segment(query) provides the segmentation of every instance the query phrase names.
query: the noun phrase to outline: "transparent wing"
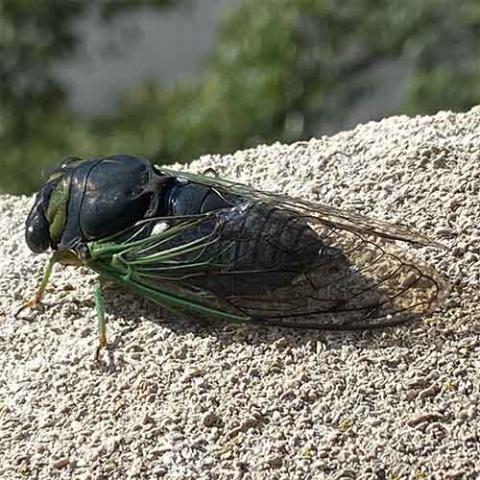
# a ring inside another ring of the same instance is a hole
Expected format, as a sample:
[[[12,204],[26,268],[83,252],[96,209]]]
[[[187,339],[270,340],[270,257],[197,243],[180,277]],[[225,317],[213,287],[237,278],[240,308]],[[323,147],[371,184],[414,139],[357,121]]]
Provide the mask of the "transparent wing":
[[[233,194],[245,199],[255,202],[261,202],[273,205],[288,211],[295,212],[325,226],[331,226],[337,229],[346,230],[360,234],[377,236],[385,239],[396,240],[440,248],[446,247],[421,234],[410,229],[404,225],[391,223],[369,218],[349,211],[314,202],[311,202],[281,194],[260,191],[243,184],[232,182],[224,179],[173,170],[162,167],[158,167],[162,173],[188,181],[209,186],[227,197]]]
[[[208,185],[226,197],[234,197],[243,201],[230,208],[196,216],[149,219],[116,239],[90,244],[92,268],[172,310],[235,321],[304,328],[345,329],[370,328],[396,324],[410,318],[431,313],[448,293],[448,285],[444,278],[431,267],[395,245],[392,239],[430,245],[430,240],[402,226],[371,220],[352,213],[278,195],[265,193],[221,180],[162,169],[167,174]],[[138,241],[140,228],[148,230],[148,235]]]

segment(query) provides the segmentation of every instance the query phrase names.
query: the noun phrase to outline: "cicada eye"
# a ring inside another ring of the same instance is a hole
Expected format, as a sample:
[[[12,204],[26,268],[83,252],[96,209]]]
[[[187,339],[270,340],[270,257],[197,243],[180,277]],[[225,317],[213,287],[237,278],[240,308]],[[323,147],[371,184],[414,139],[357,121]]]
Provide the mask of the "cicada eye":
[[[41,191],[35,199],[35,203],[27,218],[25,236],[28,247],[35,253],[41,253],[47,250],[50,245],[49,225],[46,219],[43,209],[43,196]]]

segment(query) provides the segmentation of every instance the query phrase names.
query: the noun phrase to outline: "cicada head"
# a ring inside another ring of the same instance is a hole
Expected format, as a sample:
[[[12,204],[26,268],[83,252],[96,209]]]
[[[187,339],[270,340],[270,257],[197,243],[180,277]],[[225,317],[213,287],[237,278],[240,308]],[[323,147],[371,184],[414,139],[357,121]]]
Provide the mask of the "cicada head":
[[[46,219],[44,212],[45,195],[43,194],[44,190],[43,188],[36,196],[35,203],[27,218],[25,235],[27,244],[30,249],[31,250],[36,253],[40,253],[45,251],[49,248],[50,244],[49,225]]]
[[[156,195],[162,188],[161,178],[148,161],[129,155],[116,155],[98,159],[81,159],[73,157],[63,161],[60,167],[52,173],[36,197],[34,205],[26,221],[26,240],[30,249],[35,252],[43,252],[50,247],[55,250],[77,250],[78,246],[87,242],[114,235],[152,214],[162,195]]]
[[[50,247],[55,248],[66,220],[66,211],[68,200],[68,190],[71,174],[77,165],[84,160],[74,157],[68,157],[62,161],[61,166],[52,173],[37,194],[35,200],[34,204],[27,218],[25,236],[28,247],[35,253],[41,253],[45,251]]]

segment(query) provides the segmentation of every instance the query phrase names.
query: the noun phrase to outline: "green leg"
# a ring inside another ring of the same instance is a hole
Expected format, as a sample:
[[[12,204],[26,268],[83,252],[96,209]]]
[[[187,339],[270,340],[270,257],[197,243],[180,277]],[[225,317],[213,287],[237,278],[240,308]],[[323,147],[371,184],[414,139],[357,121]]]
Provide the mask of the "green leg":
[[[103,348],[107,346],[106,328],[105,317],[105,311],[102,296],[102,285],[100,280],[95,283],[94,289],[94,293],[95,307],[97,315],[98,323],[99,339],[99,343],[96,350],[95,359],[97,362],[99,359],[100,353]]]
[[[56,254],[54,253],[50,258],[46,266],[42,280],[40,285],[33,299],[26,303],[15,313],[15,317],[19,316],[21,312],[28,308],[32,309],[38,307],[41,303],[41,299],[42,299],[51,276],[54,264],[56,263],[58,259]]]

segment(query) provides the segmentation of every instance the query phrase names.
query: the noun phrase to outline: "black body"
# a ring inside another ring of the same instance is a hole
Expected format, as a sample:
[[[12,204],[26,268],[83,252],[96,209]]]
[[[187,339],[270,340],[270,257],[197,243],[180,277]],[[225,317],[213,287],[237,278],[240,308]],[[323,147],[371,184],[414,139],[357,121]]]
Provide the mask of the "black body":
[[[397,324],[411,317],[431,313],[447,294],[448,286],[444,278],[428,265],[391,243],[396,240],[421,245],[436,245],[427,238],[405,227],[367,218],[351,212],[278,194],[263,192],[247,186],[216,178],[155,167],[145,160],[127,155],[116,155],[110,157],[86,160],[71,158],[52,174],[39,192],[27,220],[26,239],[32,251],[41,252],[51,248],[61,253],[52,259],[65,263],[83,264],[109,279],[175,312],[239,322],[254,322],[269,325],[335,329],[370,328]]]
[[[183,260],[193,263],[207,263],[213,258],[230,267],[220,275],[212,276],[207,275],[215,266],[203,266],[201,275],[191,280],[191,284],[199,286],[224,297],[249,294],[262,295],[280,286],[289,284],[293,278],[318,261],[318,252],[324,246],[314,231],[299,217],[270,205],[251,202],[237,195],[220,192],[210,186],[166,175],[143,159],[126,155],[118,155],[101,159],[81,160],[75,159],[62,165],[52,176],[37,196],[35,204],[27,220],[27,243],[33,251],[44,251],[50,246],[56,250],[70,250],[84,256],[86,242],[100,240],[126,230],[125,238],[141,239],[152,234],[157,224],[172,219],[219,211],[216,215],[174,237],[164,245],[165,250],[215,233],[220,240]],[[60,203],[65,211],[65,222],[52,231],[53,216],[50,212],[53,192],[61,190]]]

